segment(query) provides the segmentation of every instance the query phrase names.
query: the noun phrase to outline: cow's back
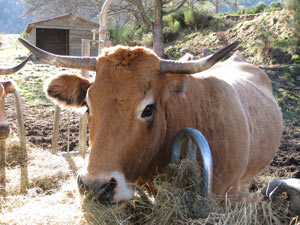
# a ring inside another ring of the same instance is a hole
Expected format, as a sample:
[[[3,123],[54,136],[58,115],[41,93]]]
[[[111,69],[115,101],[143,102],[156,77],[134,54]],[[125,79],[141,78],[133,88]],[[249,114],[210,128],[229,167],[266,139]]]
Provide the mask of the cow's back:
[[[216,194],[225,194],[230,188],[246,182],[263,169],[272,160],[279,145],[282,129],[282,123],[280,110],[272,94],[272,90],[270,80],[264,72],[257,68],[244,62],[238,56],[234,56],[226,61],[217,65],[211,69],[187,79],[186,92],[184,96],[171,98],[167,104],[166,108],[167,132],[164,147],[164,149],[170,149],[173,137],[179,130],[185,127],[192,127],[200,130],[208,140],[213,155],[214,171],[214,182],[213,189]],[[164,157],[167,158],[171,151],[169,150]],[[166,160],[161,159],[162,162]]]

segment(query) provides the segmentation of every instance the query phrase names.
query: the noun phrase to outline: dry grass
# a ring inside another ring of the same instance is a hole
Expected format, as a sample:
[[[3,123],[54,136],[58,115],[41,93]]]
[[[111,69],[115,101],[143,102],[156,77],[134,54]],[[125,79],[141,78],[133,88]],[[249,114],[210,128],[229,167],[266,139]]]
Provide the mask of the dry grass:
[[[85,216],[90,224],[124,224],[128,225],[137,224],[212,224],[232,225],[239,224],[247,225],[258,224],[273,225],[292,224],[296,225],[299,218],[295,217],[288,217],[286,213],[287,202],[283,199],[278,202],[271,203],[267,201],[250,204],[243,203],[235,204],[228,203],[227,207],[222,207],[216,198],[212,197],[207,199],[201,197],[202,191],[201,179],[199,169],[195,163],[185,159],[180,165],[170,165],[165,172],[165,173],[155,180],[154,185],[157,191],[157,196],[151,201],[150,199],[146,200],[145,196],[138,195],[131,201],[113,205],[108,207],[98,204],[96,200],[83,200],[83,208],[85,211]]]
[[[170,165],[164,173],[153,182],[157,192],[156,198],[151,198],[142,191],[137,191],[135,198],[130,201],[113,205],[109,207],[99,204],[95,200],[81,199],[77,190],[75,177],[78,169],[82,168],[84,161],[81,157],[68,158],[55,155],[41,149],[29,148],[27,165],[28,169],[29,187],[27,194],[22,194],[20,190],[20,164],[17,159],[20,149],[17,138],[13,138],[8,141],[7,151],[6,188],[7,197],[1,199],[0,214],[0,224],[72,224],[154,224],[226,224],[230,225],[239,224],[256,224],[277,225],[286,224],[297,225],[299,218],[288,217],[285,211],[287,207],[285,199],[272,204],[268,202],[262,202],[254,204],[230,204],[226,207],[221,207],[215,198],[206,199],[202,197],[202,185],[199,169],[193,162],[185,160],[179,165]]]
[[[7,157],[6,178],[6,198],[0,197],[0,224],[87,224],[82,213],[79,195],[77,192],[75,175],[78,169],[82,168],[84,161],[81,157],[68,158],[51,154],[47,151],[41,149],[33,148],[28,148],[28,156],[27,165],[29,184],[29,188],[27,194],[22,194],[20,188],[21,164],[18,156],[20,149],[17,137],[7,140],[6,153]]]

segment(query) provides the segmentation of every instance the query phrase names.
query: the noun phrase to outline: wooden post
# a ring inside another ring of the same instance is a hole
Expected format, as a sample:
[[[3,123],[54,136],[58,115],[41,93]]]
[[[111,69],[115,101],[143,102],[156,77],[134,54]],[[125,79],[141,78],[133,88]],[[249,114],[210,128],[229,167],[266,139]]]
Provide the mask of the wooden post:
[[[87,143],[87,113],[84,113],[80,118],[79,140],[79,150],[80,154],[84,157],[86,153]],[[90,56],[90,44],[91,40],[83,39],[82,38],[81,55],[84,56]],[[86,78],[89,78],[89,72],[86,70],[82,70],[82,76]]]
[[[28,188],[28,177],[27,158],[27,153],[26,144],[25,133],[24,122],[22,106],[21,99],[19,94],[17,90],[14,93],[14,94],[16,101],[17,114],[18,122],[18,133],[19,137],[22,156],[21,165],[21,179],[20,183],[21,189],[21,193],[26,193]]]
[[[6,166],[6,157],[5,140],[0,140],[0,196],[6,196],[6,176],[5,172]]]
[[[59,134],[59,128],[60,114],[61,110],[57,104],[55,108],[54,125],[53,129],[52,146],[52,154],[56,154],[57,152],[57,146]]]
[[[0,196],[6,196],[6,175],[5,171],[6,167],[6,157],[5,138],[4,140],[0,140]],[[3,114],[4,112],[4,98],[3,97],[0,107],[0,111],[1,109]]]

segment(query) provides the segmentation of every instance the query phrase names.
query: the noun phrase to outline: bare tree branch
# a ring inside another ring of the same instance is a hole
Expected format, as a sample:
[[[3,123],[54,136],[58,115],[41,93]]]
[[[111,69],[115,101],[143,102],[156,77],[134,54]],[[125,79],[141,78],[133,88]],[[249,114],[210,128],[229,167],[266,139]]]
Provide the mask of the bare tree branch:
[[[178,4],[176,8],[173,9],[168,11],[164,11],[163,14],[163,15],[167,15],[175,12],[179,10],[186,2],[186,0],[184,0],[179,4]]]

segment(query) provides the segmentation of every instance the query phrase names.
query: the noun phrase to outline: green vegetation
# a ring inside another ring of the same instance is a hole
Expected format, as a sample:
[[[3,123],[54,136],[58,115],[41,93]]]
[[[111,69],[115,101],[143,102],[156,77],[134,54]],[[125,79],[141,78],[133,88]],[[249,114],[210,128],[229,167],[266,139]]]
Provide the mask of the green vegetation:
[[[262,13],[266,7],[266,6],[263,2],[259,2],[256,6],[248,7],[250,8],[244,9],[244,8],[239,10],[237,13],[237,15],[250,14]]]
[[[269,6],[268,6],[263,2],[259,2],[257,5],[250,7],[246,9],[247,8],[240,9],[237,13],[237,15],[251,14],[255,14],[264,12],[264,11],[268,12],[279,11],[283,8],[281,3],[279,2],[271,2]]]
[[[288,91],[282,88],[274,89],[273,90],[273,91],[276,97],[276,99],[281,109],[283,116],[284,119],[295,119],[299,121],[300,108],[298,107],[290,107],[293,105],[295,106],[300,105],[300,96],[296,92]],[[292,77],[290,73],[286,73],[286,75],[282,78],[288,80],[292,80],[294,83],[295,81],[293,77]]]
[[[274,40],[273,34],[270,29],[265,20],[263,23],[263,26],[259,25],[256,25],[256,29],[258,30],[258,34],[255,41],[254,40],[252,48],[257,55],[259,61],[262,62],[266,58],[265,56],[270,53],[271,45],[271,44]]]
[[[164,42],[169,42],[175,40],[181,32],[187,33],[191,31],[195,31],[204,29],[210,26],[211,22],[214,29],[223,29],[226,25],[225,21],[220,21],[212,17],[213,13],[213,9],[211,4],[205,2],[201,7],[193,8],[186,6],[175,12],[170,14],[163,17],[163,28]],[[142,44],[140,45],[151,46],[152,44],[152,36],[150,30],[149,30],[142,26],[138,28],[134,27],[134,25],[130,24],[123,26],[116,24],[109,27],[110,39],[114,45],[118,44],[131,45]]]
[[[164,26],[163,31],[165,41],[170,41],[176,38],[179,32],[181,31],[182,27],[180,21],[176,19],[176,15],[182,15],[178,13],[179,14],[171,14],[167,16],[166,15],[163,19]]]
[[[25,32],[23,32],[19,35],[26,40],[29,40],[29,37],[30,35],[24,31]]]
[[[113,45],[120,44],[127,44],[133,40],[134,38],[135,30],[133,26],[132,25],[121,27],[121,25],[120,24],[116,24],[116,25],[109,27],[110,40],[112,41]]]
[[[270,4],[266,9],[266,11],[272,11],[270,12],[275,11],[279,11],[283,9],[283,7],[281,3],[279,2],[271,2]]]
[[[287,1],[286,5],[288,9],[292,10],[293,14],[292,26],[294,27],[294,34],[293,39],[296,46],[300,46],[300,1],[298,0],[287,0]]]

